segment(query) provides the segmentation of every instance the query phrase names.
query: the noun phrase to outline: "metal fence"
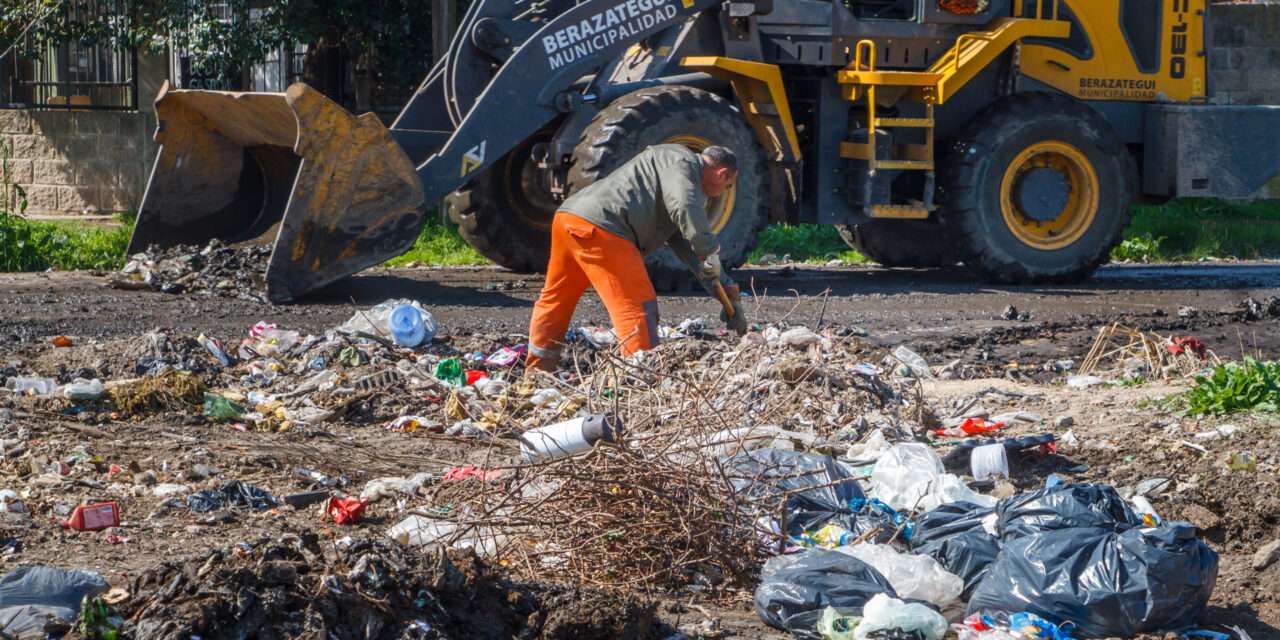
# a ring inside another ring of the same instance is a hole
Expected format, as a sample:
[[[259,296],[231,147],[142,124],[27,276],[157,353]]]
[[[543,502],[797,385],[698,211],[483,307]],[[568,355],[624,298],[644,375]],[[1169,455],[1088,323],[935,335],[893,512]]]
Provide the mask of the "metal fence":
[[[68,42],[53,44],[37,44],[28,32],[0,60],[0,108],[27,108],[121,110],[137,109],[137,54],[133,49]],[[124,0],[76,0],[59,9],[70,13],[74,21],[125,20]]]

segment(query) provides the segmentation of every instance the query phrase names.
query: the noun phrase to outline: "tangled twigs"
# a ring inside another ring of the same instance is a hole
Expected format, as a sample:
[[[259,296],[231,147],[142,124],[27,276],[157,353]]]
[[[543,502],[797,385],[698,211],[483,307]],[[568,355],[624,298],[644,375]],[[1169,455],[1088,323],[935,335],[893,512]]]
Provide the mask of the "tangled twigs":
[[[822,438],[853,427],[870,410],[896,425],[916,418],[919,395],[867,376],[856,367],[865,357],[853,342],[835,344],[819,353],[774,346],[748,346],[688,340],[664,345],[637,358],[624,359],[607,352],[596,352],[589,362],[575,359],[576,387],[560,381],[560,388],[583,396],[589,413],[612,412],[626,425],[625,436],[578,457],[504,467],[509,473],[501,483],[473,481],[449,493],[456,528],[446,542],[481,547],[516,572],[537,579],[558,578],[604,587],[652,589],[694,584],[728,595],[726,588],[748,584],[767,555],[777,550],[786,492],[762,490],[788,475],[757,470],[746,476],[725,459],[762,446],[783,446],[787,437]],[[803,375],[782,374],[783,364],[802,360]]]

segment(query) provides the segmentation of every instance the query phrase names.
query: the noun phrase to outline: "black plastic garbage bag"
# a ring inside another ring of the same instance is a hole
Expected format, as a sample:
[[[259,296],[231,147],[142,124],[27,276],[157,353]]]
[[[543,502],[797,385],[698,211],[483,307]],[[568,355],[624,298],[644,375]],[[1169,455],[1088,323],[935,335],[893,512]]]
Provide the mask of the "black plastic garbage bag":
[[[971,454],[975,448],[992,444],[1002,444],[1011,460],[1017,452],[1039,447],[1055,442],[1057,437],[1053,434],[1034,435],[1005,438],[971,438],[959,442],[941,459],[947,471],[960,472],[968,470],[970,466]]]
[[[87,595],[96,595],[109,590],[106,581],[96,573],[78,570],[66,570],[45,566],[22,566],[0,577],[0,630],[5,637],[24,638],[44,638],[46,624],[52,621],[67,624],[74,622],[78,614],[81,600]]]
[[[995,510],[964,502],[943,505],[916,518],[913,524],[913,532],[910,542],[911,552],[931,556],[952,573],[961,577],[965,581],[961,599],[968,599],[986,575],[990,566],[996,559],[1000,550],[1000,541],[984,529],[982,521]]]
[[[995,508],[999,518],[997,527],[1001,540],[1006,542],[1020,537],[1046,531],[1079,527],[1090,528],[1103,528],[1109,531],[1142,525],[1141,520],[1111,486],[1098,484],[1080,484],[1059,485],[1013,496],[1000,501]]]
[[[784,512],[786,532],[793,537],[820,528],[831,521],[855,533],[859,532],[858,511],[866,504],[865,495],[851,474],[830,456],[774,449],[758,449],[725,459],[725,469],[735,491],[747,498],[763,500],[766,513],[779,513],[775,503],[786,494]],[[769,498],[774,498],[775,505],[769,505]]]
[[[827,606],[838,607],[845,615],[860,615],[863,606],[877,593],[898,597],[888,580],[871,566],[850,555],[825,549],[812,549],[797,554],[773,557],[762,568],[762,580],[755,592],[756,611],[764,622],[776,628],[787,630],[801,637],[816,637],[815,631],[816,621]]]
[[[1057,624],[1069,621],[1076,625],[1076,638],[1129,637],[1137,634],[1179,630],[1194,624],[1210,599],[1216,582],[1219,556],[1195,536],[1194,526],[1178,522],[1151,528],[1138,527],[1119,532],[1103,528],[1059,530],[1036,534],[1005,542],[1002,552],[970,600],[967,611],[1031,612]]]
[[[189,509],[194,512],[206,512],[229,507],[246,507],[258,510],[269,508],[279,504],[275,497],[259,487],[237,480],[226,483],[219,490],[208,490],[192,494],[187,497],[187,504]]]

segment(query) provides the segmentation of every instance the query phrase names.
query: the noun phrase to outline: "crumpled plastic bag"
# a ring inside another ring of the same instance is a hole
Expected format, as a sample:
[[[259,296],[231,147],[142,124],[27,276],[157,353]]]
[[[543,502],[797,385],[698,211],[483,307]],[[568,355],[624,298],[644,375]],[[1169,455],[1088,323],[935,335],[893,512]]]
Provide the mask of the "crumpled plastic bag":
[[[337,326],[335,330],[348,335],[363,333],[390,339],[391,335],[389,321],[392,312],[397,306],[408,305],[419,311],[426,329],[427,338],[423,341],[428,343],[438,330],[435,319],[418,301],[407,299],[393,299],[384,301],[366,310],[358,311],[342,324]]]
[[[1013,496],[1000,501],[996,508],[998,519],[997,528],[1003,542],[1045,531],[1074,528],[1100,528],[1110,530],[1141,525],[1142,521],[1111,486],[1098,484],[1074,483],[1057,485]]]
[[[968,612],[999,611],[1032,613],[1058,625],[1070,621],[1076,625],[1076,638],[1127,637],[1193,626],[1210,599],[1217,579],[1218,555],[1196,537],[1194,527],[1186,523],[1167,523],[1157,528],[1135,527],[1119,532],[1107,527],[1061,529],[1026,535],[1005,543],[999,557],[969,602]]]
[[[95,596],[108,590],[109,584],[97,573],[80,570],[66,570],[47,566],[29,565],[17,568],[0,577],[0,629],[6,637],[21,638],[45,638],[44,628],[47,621],[54,619],[67,623],[75,622],[81,601],[86,596]]]
[[[829,456],[769,448],[743,452],[723,460],[733,490],[751,499],[775,499],[775,505],[766,506],[766,513],[777,513],[776,503],[786,493],[784,513],[787,535],[800,538],[807,532],[815,532],[828,523],[834,523],[851,532],[861,532],[857,511],[866,503],[863,492],[850,472]]]
[[[863,609],[863,618],[854,632],[854,640],[864,640],[875,637],[876,632],[891,630],[919,633],[925,640],[941,640],[948,629],[947,621],[941,614],[920,603],[908,603],[879,593],[869,601]]]
[[[995,561],[1000,551],[1000,540],[985,529],[984,520],[994,513],[993,509],[965,502],[958,502],[941,506],[918,517],[913,523],[913,534],[909,541],[912,553],[930,556],[937,561],[948,571],[960,577],[965,583],[960,599],[967,600],[985,577],[991,564]]]
[[[246,507],[258,510],[270,508],[279,504],[275,497],[259,487],[238,480],[225,483],[219,490],[207,490],[192,494],[187,496],[187,504],[189,509],[194,512],[206,512],[229,507]]]
[[[840,547],[835,550],[857,558],[871,566],[888,579],[899,597],[914,600],[924,600],[944,609],[959,599],[964,586],[962,579],[944,568],[934,559],[926,555],[916,555],[898,552],[890,546],[870,543],[860,543],[855,545]]]
[[[773,627],[790,631],[800,637],[816,638],[815,631],[818,618],[826,607],[833,606],[846,615],[857,615],[865,604],[878,594],[897,596],[888,580],[873,568],[859,559],[839,552],[820,549],[814,549],[795,554],[775,557],[766,562],[761,573],[761,583],[755,593],[756,611],[763,621]]]
[[[929,511],[943,504],[963,501],[986,506],[995,506],[997,500],[989,496],[984,496],[970,489],[955,475],[946,473],[940,459],[927,445],[919,443],[901,443],[894,446],[881,456],[872,469],[871,494],[899,511],[917,508]]]

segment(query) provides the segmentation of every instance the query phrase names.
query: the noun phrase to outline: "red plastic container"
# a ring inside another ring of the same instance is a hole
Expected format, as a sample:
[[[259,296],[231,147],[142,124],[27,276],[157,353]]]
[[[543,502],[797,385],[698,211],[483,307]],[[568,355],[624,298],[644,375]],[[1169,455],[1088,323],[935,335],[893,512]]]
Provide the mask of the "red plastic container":
[[[118,506],[115,502],[103,502],[79,505],[61,526],[80,531],[96,531],[118,526],[120,522]]]

